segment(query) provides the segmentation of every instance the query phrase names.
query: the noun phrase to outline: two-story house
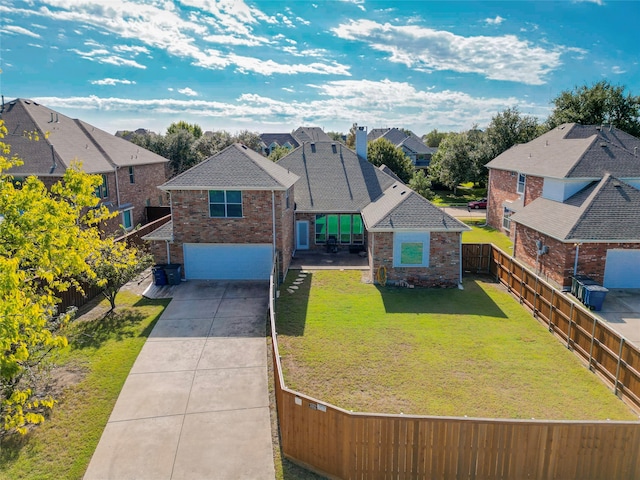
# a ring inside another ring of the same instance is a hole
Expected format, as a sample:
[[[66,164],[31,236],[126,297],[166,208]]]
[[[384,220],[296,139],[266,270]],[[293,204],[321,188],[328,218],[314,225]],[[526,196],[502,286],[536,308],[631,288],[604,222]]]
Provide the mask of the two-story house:
[[[18,156],[24,163],[13,168],[8,172],[18,179],[36,175],[48,188],[62,178],[67,168],[75,161],[81,162],[85,172],[102,176],[102,183],[95,192],[101,203],[119,214],[103,227],[106,234],[121,234],[137,225],[147,223],[146,207],[168,205],[165,195],[157,190],[157,186],[166,180],[165,166],[168,160],[128,141],[110,134],[79,119],[73,119],[29,99],[16,99],[0,106],[0,115],[8,131],[3,141],[10,146],[12,155]]]
[[[564,124],[525,144],[514,146],[488,163],[489,173],[487,223],[502,230],[514,240],[514,256],[559,286],[569,288],[572,275],[579,274],[589,275],[606,287],[617,288],[640,288],[640,216],[637,212],[640,207],[640,158],[638,154],[640,140],[611,126],[584,126],[576,124]]]

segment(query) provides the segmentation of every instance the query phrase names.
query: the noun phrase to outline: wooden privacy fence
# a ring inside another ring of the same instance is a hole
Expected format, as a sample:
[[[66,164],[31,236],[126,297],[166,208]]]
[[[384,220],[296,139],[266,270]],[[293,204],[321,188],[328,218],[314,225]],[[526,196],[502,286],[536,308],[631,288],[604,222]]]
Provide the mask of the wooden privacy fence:
[[[467,271],[487,271],[496,276],[520,302],[530,308],[534,316],[541,322],[587,364],[589,369],[599,374],[604,381],[613,389],[614,393],[632,406],[636,411],[640,411],[640,349],[629,342],[583,306],[579,301],[555,288],[526,268],[509,254],[492,245],[471,245],[463,245],[463,267]],[[468,251],[469,259],[464,258]]]
[[[287,388],[283,378],[278,346],[275,318],[275,303],[274,274],[271,278],[269,309],[274,365],[275,388],[282,452],[286,458],[332,478],[349,479],[477,479],[640,479],[640,422],[509,420],[353,413]]]

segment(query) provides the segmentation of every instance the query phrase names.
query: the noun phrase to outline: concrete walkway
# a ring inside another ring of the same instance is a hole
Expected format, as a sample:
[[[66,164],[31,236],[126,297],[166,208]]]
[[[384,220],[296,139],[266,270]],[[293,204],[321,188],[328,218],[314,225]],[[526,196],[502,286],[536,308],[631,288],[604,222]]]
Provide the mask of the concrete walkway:
[[[157,323],[140,353],[125,383],[85,475],[85,479],[143,480],[178,479],[273,479],[275,475],[271,435],[267,373],[267,350],[265,338],[268,286],[267,282],[233,282],[189,281],[173,287],[173,299]]]

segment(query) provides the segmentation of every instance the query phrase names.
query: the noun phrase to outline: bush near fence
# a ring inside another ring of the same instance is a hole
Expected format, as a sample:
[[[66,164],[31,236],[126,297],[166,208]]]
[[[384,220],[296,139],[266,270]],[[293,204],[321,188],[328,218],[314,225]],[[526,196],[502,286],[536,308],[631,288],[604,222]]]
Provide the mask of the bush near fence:
[[[56,295],[62,300],[58,305],[58,311],[62,312],[66,311],[69,307],[81,307],[103,292],[101,288],[84,283],[82,286],[82,292],[73,287],[64,292],[60,292]],[[115,241],[122,241],[126,242],[128,246],[133,246],[138,248],[145,245],[142,237],[163,225],[171,219],[170,214],[147,224],[122,236],[115,239]]]
[[[396,480],[420,478],[493,479],[601,479],[605,478],[640,479],[640,422],[565,421],[484,419],[353,413],[287,388],[284,382],[278,347],[275,319],[276,300],[274,278],[272,274],[269,306],[274,364],[275,388],[282,452],[285,457],[312,470],[332,478],[349,479],[392,479]],[[611,359],[602,347],[613,340],[594,327],[594,341],[586,342],[583,314],[590,314],[578,305],[570,307],[567,314],[559,292],[552,297],[547,285],[537,279],[530,287],[528,274],[520,270],[512,271],[514,264],[507,254],[491,245],[463,245],[463,264],[466,271],[493,273],[514,292],[521,291],[522,303],[529,302],[538,319],[546,313],[551,320],[547,323],[556,335],[563,330],[561,317],[565,321],[568,341],[577,353],[590,350],[591,365],[610,365]],[[618,371],[619,380],[628,382],[620,393],[628,391],[633,383]],[[622,362],[616,361],[617,370],[622,370]]]

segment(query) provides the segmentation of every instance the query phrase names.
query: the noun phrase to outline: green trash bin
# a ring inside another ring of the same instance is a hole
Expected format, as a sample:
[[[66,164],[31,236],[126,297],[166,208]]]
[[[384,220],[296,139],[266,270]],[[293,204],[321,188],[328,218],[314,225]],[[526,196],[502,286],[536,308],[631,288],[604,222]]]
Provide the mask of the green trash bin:
[[[181,264],[168,264],[164,266],[164,271],[166,272],[167,280],[168,285],[179,285],[181,281]]]

